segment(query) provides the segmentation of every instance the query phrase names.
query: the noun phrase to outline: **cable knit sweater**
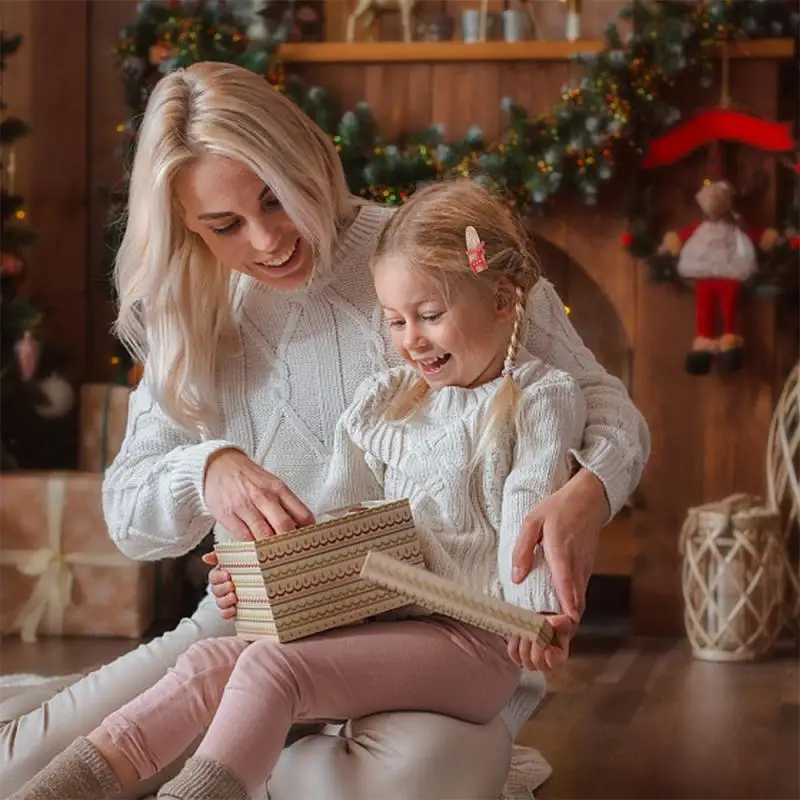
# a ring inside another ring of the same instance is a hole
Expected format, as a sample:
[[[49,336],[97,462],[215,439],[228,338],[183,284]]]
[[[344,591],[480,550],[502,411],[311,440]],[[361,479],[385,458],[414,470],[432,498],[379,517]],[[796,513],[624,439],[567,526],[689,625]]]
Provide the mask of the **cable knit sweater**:
[[[315,511],[331,455],[336,422],[352,400],[358,386],[370,375],[399,363],[383,325],[367,263],[377,234],[392,209],[364,203],[350,227],[340,235],[330,276],[317,276],[305,290],[282,294],[246,276],[235,277],[234,311],[238,325],[238,349],[234,356],[219,360],[217,385],[221,422],[208,438],[199,441],[169,419],[155,402],[145,380],[132,392],[125,439],[118,455],[106,473],[103,488],[104,511],[111,538],[128,557],[151,560],[182,555],[196,545],[215,525],[202,496],[205,468],[210,455],[225,447],[238,447],[260,465],[281,478]],[[526,349],[576,378],[586,398],[588,422],[577,460],[602,480],[614,515],[637,484],[650,449],[649,431],[619,380],[607,374],[574,331],[552,286],[540,280],[530,303]]]
[[[524,353],[513,375],[520,391],[516,425],[498,426],[481,454],[476,451],[502,377],[474,389],[446,387],[428,396],[425,406],[407,421],[387,421],[386,412],[393,397],[414,384],[418,377],[405,365],[369,378],[357,392],[355,400],[339,421],[324,499],[328,507],[345,506],[364,499],[409,499],[427,568],[436,573],[525,608],[541,612],[560,612],[561,608],[539,548],[533,570],[520,585],[511,581],[512,553],[525,516],[535,504],[565,484],[576,465],[573,454],[581,445],[586,418],[584,398],[575,379]]]

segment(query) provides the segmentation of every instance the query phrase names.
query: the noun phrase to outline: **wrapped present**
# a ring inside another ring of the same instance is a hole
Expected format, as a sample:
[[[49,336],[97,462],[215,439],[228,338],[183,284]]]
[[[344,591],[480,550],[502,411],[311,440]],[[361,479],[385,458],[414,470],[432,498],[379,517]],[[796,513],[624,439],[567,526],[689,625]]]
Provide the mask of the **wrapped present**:
[[[126,386],[107,383],[83,384],[80,391],[80,424],[79,469],[83,471],[96,472],[104,472],[119,452],[126,430],[129,400],[131,389]]]
[[[370,551],[364,561],[361,576],[370,583],[393,591],[405,597],[407,604],[414,603],[431,612],[442,614],[482,629],[505,637],[518,636],[532,640],[541,645],[548,645],[553,640],[553,628],[545,615],[522,608],[472,589],[428,571],[422,567],[402,562],[382,552]]]
[[[32,472],[8,473],[0,476],[0,634],[19,633],[25,642],[35,641],[38,633],[54,635],[107,636],[138,638],[146,632],[153,617],[153,563],[132,561],[120,553],[108,535],[101,504],[102,475],[76,472]]]
[[[255,542],[217,542],[215,548],[220,566],[230,573],[237,596],[236,631],[241,636],[250,640],[272,635],[283,643],[352,623],[407,605],[407,601],[394,592],[361,580],[360,573],[365,557],[370,550],[385,552],[397,560],[420,565],[424,564],[419,541],[408,501],[372,502],[330,512],[319,517],[315,524]]]

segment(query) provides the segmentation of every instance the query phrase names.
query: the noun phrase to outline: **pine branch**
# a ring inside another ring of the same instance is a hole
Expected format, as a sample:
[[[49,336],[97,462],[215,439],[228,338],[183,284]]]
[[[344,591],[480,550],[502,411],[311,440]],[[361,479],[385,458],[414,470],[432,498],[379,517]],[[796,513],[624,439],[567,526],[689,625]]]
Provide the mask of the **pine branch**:
[[[8,117],[0,122],[0,143],[7,144],[15,142],[15,141],[28,135],[32,131],[32,127],[28,123],[17,117]]]

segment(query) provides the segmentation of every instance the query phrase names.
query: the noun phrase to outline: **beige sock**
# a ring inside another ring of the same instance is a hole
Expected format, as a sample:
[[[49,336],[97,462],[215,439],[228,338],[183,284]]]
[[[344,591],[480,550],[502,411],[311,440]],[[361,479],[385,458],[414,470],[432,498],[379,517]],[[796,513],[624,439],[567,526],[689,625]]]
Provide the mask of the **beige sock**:
[[[77,739],[17,792],[10,796],[7,800],[103,800],[117,796],[120,792],[121,788],[115,774],[105,759],[88,739],[82,737]]]
[[[157,796],[161,800],[249,800],[250,796],[245,786],[231,770],[217,762],[192,756],[177,776],[162,787]]]

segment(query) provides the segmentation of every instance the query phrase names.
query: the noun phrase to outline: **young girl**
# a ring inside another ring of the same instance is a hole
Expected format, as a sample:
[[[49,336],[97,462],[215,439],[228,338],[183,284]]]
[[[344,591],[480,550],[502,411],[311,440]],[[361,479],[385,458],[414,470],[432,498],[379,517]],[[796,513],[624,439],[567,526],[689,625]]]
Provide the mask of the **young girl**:
[[[376,290],[394,346],[406,365],[374,376],[363,384],[339,423],[326,489],[328,506],[378,498],[410,500],[429,570],[535,611],[558,614],[552,620],[558,633],[566,624],[540,552],[528,577],[512,574],[512,556],[525,513],[569,479],[585,425],[585,402],[575,380],[533,358],[520,347],[526,300],[539,276],[538,265],[514,219],[496,199],[472,182],[442,183],[419,191],[388,223],[378,239],[372,262]],[[16,795],[14,799],[106,798],[149,776],[180,755],[208,727],[195,755],[159,794],[160,798],[245,800],[267,780],[293,722],[349,718],[388,710],[427,710],[485,724],[500,712],[516,688],[522,667],[551,666],[566,657],[557,642],[542,653],[529,640],[510,640],[411,606],[396,618],[347,627],[282,645],[268,639],[249,643],[233,636],[195,644],[156,686],[105,719],[88,737],[78,739]]]

